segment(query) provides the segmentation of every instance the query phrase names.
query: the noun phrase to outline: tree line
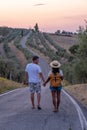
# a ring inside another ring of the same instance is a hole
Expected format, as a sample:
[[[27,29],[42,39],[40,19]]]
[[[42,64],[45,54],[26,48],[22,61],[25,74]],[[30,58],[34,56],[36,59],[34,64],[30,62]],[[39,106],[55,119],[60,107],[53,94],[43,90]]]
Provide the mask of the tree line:
[[[78,34],[79,44],[77,45],[73,45],[69,50],[73,56],[74,58],[69,62],[65,65],[63,65],[64,72],[66,80],[67,80],[71,83],[73,84],[80,83],[87,83],[87,25],[85,28],[81,27],[79,27]]]

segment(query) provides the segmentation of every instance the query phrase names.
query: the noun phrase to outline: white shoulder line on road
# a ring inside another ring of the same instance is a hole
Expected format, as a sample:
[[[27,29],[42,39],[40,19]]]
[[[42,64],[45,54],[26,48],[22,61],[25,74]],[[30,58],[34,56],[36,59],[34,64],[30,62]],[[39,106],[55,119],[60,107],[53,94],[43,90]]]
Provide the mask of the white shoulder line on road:
[[[11,93],[18,90],[20,88],[16,88],[18,89],[15,89],[11,91],[1,94],[0,93],[0,97]]]
[[[70,100],[71,100],[75,107],[78,113],[79,118],[81,125],[82,130],[87,130],[87,121],[80,107],[77,103],[68,93],[63,90],[62,90],[65,95],[66,93],[66,97],[67,95]]]

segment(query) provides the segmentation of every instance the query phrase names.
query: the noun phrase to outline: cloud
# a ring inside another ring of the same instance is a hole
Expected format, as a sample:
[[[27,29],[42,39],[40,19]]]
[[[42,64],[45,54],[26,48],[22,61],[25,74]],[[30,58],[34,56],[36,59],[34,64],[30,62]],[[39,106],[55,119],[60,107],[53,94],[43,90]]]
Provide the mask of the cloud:
[[[34,5],[35,6],[42,6],[47,4],[39,3]]]

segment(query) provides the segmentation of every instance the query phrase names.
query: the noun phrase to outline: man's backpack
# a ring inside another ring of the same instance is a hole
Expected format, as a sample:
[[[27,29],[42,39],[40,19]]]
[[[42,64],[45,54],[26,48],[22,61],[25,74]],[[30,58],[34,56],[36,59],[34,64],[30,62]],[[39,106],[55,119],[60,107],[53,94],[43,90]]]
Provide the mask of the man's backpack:
[[[54,87],[58,87],[61,86],[61,75],[58,73],[54,74],[53,72],[51,75],[50,73],[50,86]]]

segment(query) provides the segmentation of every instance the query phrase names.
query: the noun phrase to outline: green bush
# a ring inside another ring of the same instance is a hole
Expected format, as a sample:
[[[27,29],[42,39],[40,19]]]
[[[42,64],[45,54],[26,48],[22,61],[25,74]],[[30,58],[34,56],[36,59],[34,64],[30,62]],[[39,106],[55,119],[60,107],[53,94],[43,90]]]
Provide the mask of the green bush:
[[[69,48],[69,51],[73,54],[75,54],[77,51],[79,47],[79,45],[73,45],[73,46]]]

